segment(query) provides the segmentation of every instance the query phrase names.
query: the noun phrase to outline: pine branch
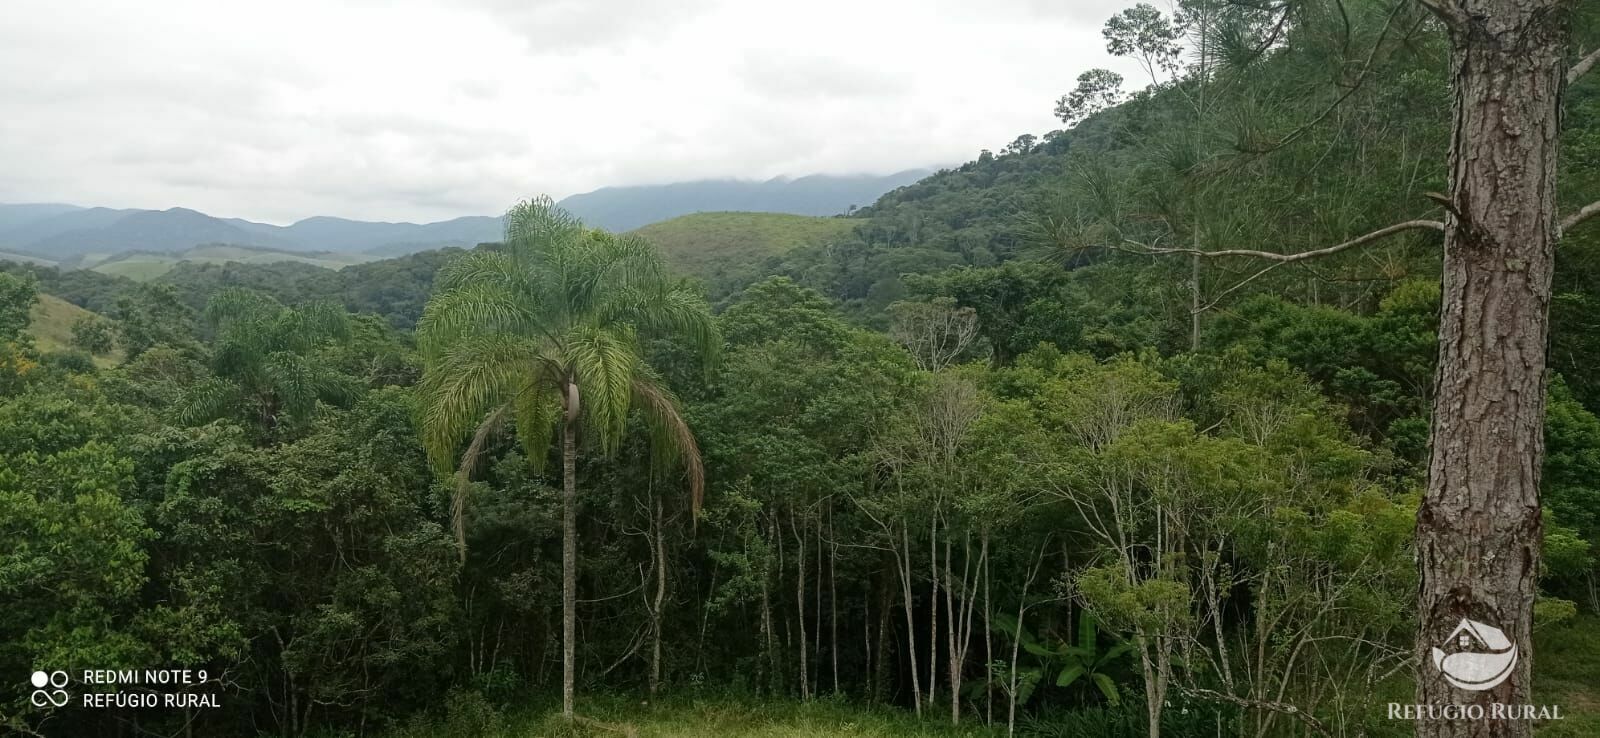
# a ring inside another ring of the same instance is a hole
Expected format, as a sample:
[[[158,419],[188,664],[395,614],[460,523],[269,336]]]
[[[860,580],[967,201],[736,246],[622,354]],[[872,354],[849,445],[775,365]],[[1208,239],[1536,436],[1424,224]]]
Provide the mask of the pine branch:
[[[1423,229],[1443,231],[1443,223],[1431,220],[1413,220],[1394,224],[1351,240],[1326,248],[1291,254],[1282,254],[1257,250],[1233,249],[1210,251],[1188,248],[1154,248],[1130,240],[1125,242],[1140,248],[1130,251],[1148,255],[1181,254],[1201,256],[1205,258],[1226,257],[1250,257],[1285,263],[1293,263],[1331,255],[1405,231]]]
[[[1247,147],[1245,153],[1262,155],[1284,148],[1315,128],[1325,121],[1351,97],[1361,90],[1372,72],[1375,63],[1388,38],[1392,25],[1405,6],[1405,2],[1396,3],[1387,17],[1378,37],[1374,43],[1353,82],[1347,85],[1342,93],[1319,114],[1276,141],[1263,147]],[[1415,30],[1415,25],[1407,33]]]
[[[1569,71],[1566,77],[1566,81],[1569,86],[1574,83],[1586,74],[1600,62],[1600,47],[1598,47],[1574,65]]]
[[[1600,215],[1600,200],[1585,206],[1561,221],[1559,228],[1560,234],[1564,234],[1570,229],[1590,219]],[[1589,59],[1594,60],[1594,54]]]

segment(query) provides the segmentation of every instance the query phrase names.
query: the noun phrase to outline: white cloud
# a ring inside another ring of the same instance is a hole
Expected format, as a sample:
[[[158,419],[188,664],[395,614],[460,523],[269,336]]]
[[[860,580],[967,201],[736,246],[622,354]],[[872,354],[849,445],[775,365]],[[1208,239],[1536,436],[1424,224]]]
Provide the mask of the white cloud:
[[[0,35],[0,201],[59,201],[121,207],[193,207],[213,214],[285,222],[320,213],[361,218],[421,220],[495,212],[520,197],[545,191],[557,197],[598,187],[709,178],[889,171],[969,159],[981,148],[998,148],[1020,133],[1050,130],[1053,102],[1086,67],[1110,65],[1097,29],[1124,2],[1059,0],[821,0],[784,4],[753,0],[360,1],[290,0],[260,4],[217,0],[8,0]]]

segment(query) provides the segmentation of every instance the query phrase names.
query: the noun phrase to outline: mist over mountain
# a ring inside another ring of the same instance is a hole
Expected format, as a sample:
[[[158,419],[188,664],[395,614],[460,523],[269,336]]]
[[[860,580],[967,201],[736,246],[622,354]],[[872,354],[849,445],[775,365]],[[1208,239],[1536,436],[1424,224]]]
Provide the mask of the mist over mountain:
[[[163,210],[118,209],[57,204],[0,204],[0,250],[66,262],[88,255],[108,255],[132,251],[178,252],[211,243],[299,252],[340,252],[395,256],[449,246],[469,247],[502,238],[501,219],[497,216],[468,216],[434,223],[372,222],[325,216],[312,216],[285,227],[237,218],[219,218],[180,206]],[[623,231],[697,212],[743,211],[829,216],[872,203],[885,193],[923,178],[929,170],[909,170],[885,176],[812,176],[761,181],[713,180],[656,185],[606,188],[565,198],[559,203],[591,226]]]
[[[915,169],[882,176],[866,175],[817,175],[794,178],[781,177],[765,181],[710,180],[643,186],[608,187],[562,199],[558,204],[590,225],[618,231],[628,230],[691,213],[733,211],[784,213],[798,215],[825,216],[843,213],[852,206],[865,207],[887,192],[915,182],[931,174],[933,170]]]

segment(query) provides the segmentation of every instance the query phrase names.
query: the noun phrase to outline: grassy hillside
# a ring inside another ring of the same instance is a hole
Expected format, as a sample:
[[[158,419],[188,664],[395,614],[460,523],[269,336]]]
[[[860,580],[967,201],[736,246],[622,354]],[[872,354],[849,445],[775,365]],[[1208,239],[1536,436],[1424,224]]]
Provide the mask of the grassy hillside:
[[[95,316],[92,312],[52,295],[40,294],[31,311],[31,321],[28,331],[33,337],[37,348],[44,353],[71,349],[72,326],[80,319]],[[95,357],[97,365],[107,366],[117,363],[119,356]]]
[[[0,261],[10,261],[20,263],[48,266],[56,264],[52,260],[42,257],[12,252],[0,251]]]
[[[206,245],[174,253],[134,252],[113,255],[99,254],[85,255],[83,266],[98,272],[126,277],[138,281],[148,281],[161,276],[183,261],[220,264],[230,262],[253,264],[264,264],[284,262],[298,262],[335,270],[351,265],[375,260],[382,257],[356,253],[306,252],[302,253],[226,245]]]
[[[759,264],[768,257],[782,254],[801,246],[824,244],[848,237],[859,221],[839,218],[753,212],[710,212],[686,215],[642,227],[633,231],[660,248],[671,266],[685,274],[716,282],[725,275],[733,275]]]

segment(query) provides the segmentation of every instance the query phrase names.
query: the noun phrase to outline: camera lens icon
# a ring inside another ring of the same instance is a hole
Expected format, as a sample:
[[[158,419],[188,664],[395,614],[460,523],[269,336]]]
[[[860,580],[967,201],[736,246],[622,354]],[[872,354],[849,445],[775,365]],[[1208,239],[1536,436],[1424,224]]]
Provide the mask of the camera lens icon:
[[[64,707],[70,698],[64,688],[70,682],[66,672],[57,670],[52,672],[36,671],[31,675],[31,683],[36,688],[31,697],[31,703],[37,707]]]

